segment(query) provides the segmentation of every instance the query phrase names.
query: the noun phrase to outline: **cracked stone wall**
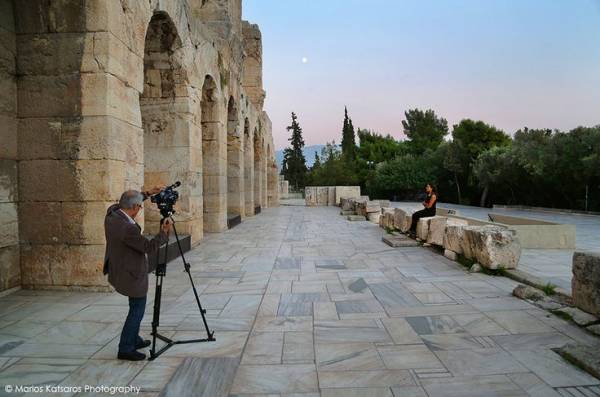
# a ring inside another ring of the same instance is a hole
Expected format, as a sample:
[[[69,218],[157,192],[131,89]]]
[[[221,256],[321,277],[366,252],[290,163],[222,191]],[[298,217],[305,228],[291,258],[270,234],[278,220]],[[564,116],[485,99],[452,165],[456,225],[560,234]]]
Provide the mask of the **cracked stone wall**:
[[[228,215],[254,216],[254,206],[278,205],[269,193],[268,163],[274,158],[270,121],[262,109],[261,46],[259,28],[241,20],[241,0],[113,0],[54,0],[0,0],[0,83],[4,94],[0,100],[1,135],[0,167],[0,291],[20,284],[28,288],[73,288],[106,289],[107,285],[101,271],[104,249],[103,219],[106,208],[117,200],[124,190],[181,180],[181,198],[177,205],[178,231],[190,234],[194,245],[207,233],[224,231]],[[158,228],[159,215],[148,201],[140,221],[150,233]]]
[[[16,115],[17,101],[16,66],[16,40],[12,2],[8,0],[0,0],[0,92],[3,92],[0,96],[0,291],[18,286],[21,282],[19,258],[18,214],[17,161],[18,156],[17,141],[17,119]]]

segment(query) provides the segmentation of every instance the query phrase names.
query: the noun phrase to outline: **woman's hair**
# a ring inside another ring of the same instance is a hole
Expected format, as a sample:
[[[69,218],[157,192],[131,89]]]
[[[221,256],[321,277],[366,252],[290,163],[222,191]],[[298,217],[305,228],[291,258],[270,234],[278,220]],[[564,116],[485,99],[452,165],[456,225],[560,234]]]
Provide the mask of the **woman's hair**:
[[[437,196],[437,190],[434,184],[432,183],[427,183],[426,186],[428,185],[429,186],[432,188],[432,193],[436,194]]]

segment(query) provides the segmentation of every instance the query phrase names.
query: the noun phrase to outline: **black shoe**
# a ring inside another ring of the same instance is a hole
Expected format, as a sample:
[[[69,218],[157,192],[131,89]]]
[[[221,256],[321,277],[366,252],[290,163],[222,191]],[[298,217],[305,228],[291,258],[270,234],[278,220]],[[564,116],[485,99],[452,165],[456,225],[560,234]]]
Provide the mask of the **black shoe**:
[[[123,352],[119,352],[118,355],[118,359],[132,361],[140,361],[145,359],[146,358],[145,354],[135,351],[133,352],[129,352],[127,353]]]
[[[135,347],[136,350],[141,349],[147,347],[151,345],[151,341],[149,340],[144,340],[140,343],[137,343]]]

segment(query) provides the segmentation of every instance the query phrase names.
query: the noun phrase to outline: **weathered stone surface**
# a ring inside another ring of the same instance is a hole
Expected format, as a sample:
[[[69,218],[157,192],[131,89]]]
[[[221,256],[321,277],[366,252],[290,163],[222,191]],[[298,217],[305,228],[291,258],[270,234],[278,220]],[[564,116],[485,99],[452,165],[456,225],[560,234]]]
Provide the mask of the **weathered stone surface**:
[[[327,205],[330,206],[335,206],[336,204],[336,187],[334,186],[329,186],[328,189],[328,198]]]
[[[444,246],[444,238],[447,226],[467,226],[468,222],[462,219],[450,218],[442,216],[437,216],[432,218],[429,222],[429,230],[426,241],[431,244],[439,246]]]
[[[414,247],[420,245],[416,241],[405,236],[401,235],[383,234],[382,241],[388,245],[392,247]]]
[[[600,380],[600,345],[593,346],[591,347],[587,345],[569,343],[558,350],[559,354],[569,361],[575,364]]]
[[[411,210],[396,208],[394,210],[394,227],[404,233],[409,232],[412,221],[412,216],[413,212]]]
[[[455,252],[447,249],[445,249],[444,252],[444,256],[449,259],[455,261],[457,260],[458,256]]]
[[[18,245],[11,245],[13,246],[0,247],[0,291],[15,287],[20,286],[21,282],[20,255],[20,249]]]
[[[591,325],[586,327],[586,330],[598,336],[600,336],[600,324],[594,324],[596,325]]]
[[[337,205],[340,205],[342,198],[356,198],[361,196],[360,186],[335,186],[335,200]]]
[[[469,258],[474,259],[484,267],[491,269],[496,269],[501,268],[508,269],[512,269],[516,268],[520,258],[521,248],[514,232],[501,227],[491,226],[466,226],[464,229],[465,233],[463,241],[463,254]]]
[[[353,210],[341,210],[340,213],[342,216],[353,215],[355,214]]]
[[[347,217],[348,221],[366,221],[366,217],[361,215],[348,215]]]
[[[367,201],[365,205],[365,211],[366,213],[370,213],[381,212],[381,206],[379,201]]]
[[[530,286],[524,285],[519,285],[513,289],[513,295],[519,298],[524,299],[536,301],[542,300],[544,297],[543,293],[537,289]]]
[[[368,213],[368,215],[367,217],[370,222],[374,223],[379,224],[379,220],[381,216],[381,213],[377,212],[371,212],[373,213]]]
[[[472,265],[469,270],[470,273],[478,273],[482,271],[482,266],[476,263]]]
[[[392,205],[391,204],[390,200],[379,200],[379,201],[381,208],[388,208]]]
[[[600,322],[599,318],[574,307],[564,307],[555,311],[561,313],[562,313],[569,317],[577,324],[584,327],[590,325]]]
[[[419,220],[417,224],[416,233],[417,238],[423,241],[426,241],[429,234],[430,225],[430,221],[435,217],[426,217],[419,219]]]
[[[452,251],[458,254],[463,254],[464,226],[456,226],[448,225],[445,229],[443,243],[443,245],[446,250]]]
[[[587,312],[600,316],[600,253],[582,252],[576,252],[573,254],[572,269],[573,276],[572,281],[572,293],[574,305]]]

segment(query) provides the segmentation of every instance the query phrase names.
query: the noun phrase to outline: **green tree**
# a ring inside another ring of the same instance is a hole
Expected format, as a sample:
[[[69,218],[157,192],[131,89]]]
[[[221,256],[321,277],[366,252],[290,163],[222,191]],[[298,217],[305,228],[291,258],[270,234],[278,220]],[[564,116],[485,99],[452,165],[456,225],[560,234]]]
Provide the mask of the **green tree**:
[[[291,147],[286,148],[284,151],[284,163],[286,166],[286,170],[285,177],[294,188],[297,191],[305,186],[307,171],[306,161],[303,153],[303,149],[305,145],[302,135],[302,130],[298,122],[296,114],[291,112],[292,122],[290,126],[286,127],[287,131],[291,131],[291,137],[288,139],[291,143]]]
[[[505,183],[505,179],[511,171],[508,170],[512,167],[511,146],[494,146],[480,154],[473,165],[473,173],[475,177],[479,182],[480,186],[483,190],[480,200],[480,206],[485,207],[487,199],[493,186],[499,187]]]
[[[371,190],[381,197],[397,197],[414,199],[419,192],[421,192],[425,185],[434,181],[435,177],[433,170],[429,165],[429,159],[425,156],[415,156],[411,154],[407,154],[377,165],[374,177],[369,185]]]
[[[473,204],[474,196],[478,195],[478,186],[472,174],[472,168],[473,164],[479,155],[484,151],[496,146],[502,146],[510,144],[510,137],[500,130],[481,121],[475,121],[468,119],[463,119],[461,122],[453,127],[452,135],[453,139],[447,154],[446,163],[447,169],[454,173],[459,197],[459,202],[463,202],[463,195],[465,188],[469,199],[467,203]]]
[[[437,116],[434,111],[430,109],[425,111],[417,109],[412,109],[405,112],[405,118],[402,122],[404,133],[410,140],[410,147],[413,154],[420,155],[427,150],[435,150],[442,142],[448,131],[448,125],[446,120]]]
[[[343,124],[341,145],[342,149],[342,153],[345,159],[350,161],[355,159],[356,151],[355,131],[351,119],[349,118],[347,109],[345,106],[345,111]]]

